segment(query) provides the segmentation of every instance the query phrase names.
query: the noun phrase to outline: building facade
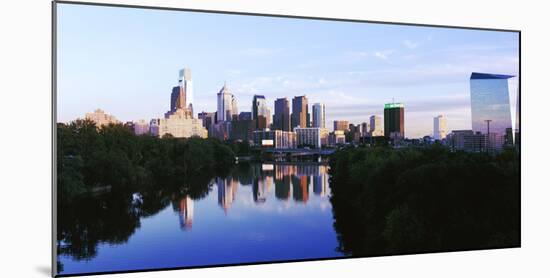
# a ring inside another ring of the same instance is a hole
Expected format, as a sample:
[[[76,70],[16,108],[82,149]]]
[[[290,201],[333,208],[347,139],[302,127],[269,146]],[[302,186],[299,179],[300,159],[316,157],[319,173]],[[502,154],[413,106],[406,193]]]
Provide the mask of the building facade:
[[[297,142],[297,147],[303,147],[320,148],[324,146],[328,145],[328,137],[329,133],[327,129],[318,127],[302,128],[297,127],[294,130],[296,134]]]
[[[438,115],[437,117],[434,117],[433,124],[433,138],[436,140],[442,140],[446,138],[447,132],[447,121],[446,117],[442,115]]]
[[[150,129],[149,122],[148,124],[145,120],[141,119],[136,122],[133,123],[134,129],[134,133],[137,135],[141,135],[148,134],[150,133]]]
[[[292,103],[291,126],[291,131],[296,127],[310,127],[310,116],[308,106],[308,100],[306,96],[297,96],[293,98]]]
[[[503,145],[507,129],[512,128],[512,112],[510,108],[509,85],[509,79],[515,76],[484,73],[479,73],[473,72],[470,78],[470,93],[471,105],[472,131],[484,134],[489,134],[489,140],[488,145],[497,150],[502,149],[501,141]]]
[[[382,127],[382,119],[381,117],[376,115],[372,115],[369,120],[370,120],[369,133],[371,137],[375,137],[384,136],[384,133]]]
[[[390,104],[385,104],[384,109],[384,136],[388,138],[395,139],[400,139],[404,138],[405,134],[404,113],[405,115],[404,106],[402,103],[388,103]]]
[[[96,109],[93,113],[86,113],[85,115],[85,119],[93,121],[96,125],[98,127],[111,124],[120,124],[121,122],[113,116],[105,113],[104,111],[100,109]]]
[[[266,147],[281,149],[291,149],[297,147],[297,138],[295,132],[278,130],[259,130],[259,131],[253,131],[254,143],[255,146]]]
[[[312,117],[312,127],[322,128],[326,128],[325,123],[325,105],[322,103],[315,103],[312,107],[312,112],[313,116]]]
[[[230,121],[235,117],[238,117],[237,105],[236,98],[231,93],[228,88],[226,84],[220,89],[217,95],[217,122]]]
[[[333,127],[334,131],[348,131],[349,129],[349,121],[343,120],[335,120],[333,124]]]
[[[290,111],[289,102],[287,98],[280,98],[275,101],[275,112],[273,118],[273,124],[272,129],[277,130],[287,131],[291,131],[291,126]]]
[[[261,95],[254,95],[252,103],[252,119],[256,121],[256,129],[263,129],[268,128],[271,124],[271,111],[267,103],[265,96]]]
[[[202,120],[192,118],[189,114],[187,109],[178,109],[169,115],[165,118],[159,119],[158,128],[158,136],[162,137],[167,134],[169,134],[177,138],[186,138],[195,136],[203,138],[208,138],[208,133],[207,129],[203,127]]]

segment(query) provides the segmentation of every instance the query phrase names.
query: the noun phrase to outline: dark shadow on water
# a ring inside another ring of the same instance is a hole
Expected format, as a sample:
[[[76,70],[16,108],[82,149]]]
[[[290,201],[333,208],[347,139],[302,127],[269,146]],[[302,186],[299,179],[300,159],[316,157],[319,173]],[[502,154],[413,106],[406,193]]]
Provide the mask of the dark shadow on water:
[[[35,268],[36,272],[37,272],[43,275],[44,276],[50,277],[51,275],[51,268],[50,266],[46,266],[42,265],[43,266],[36,266]]]

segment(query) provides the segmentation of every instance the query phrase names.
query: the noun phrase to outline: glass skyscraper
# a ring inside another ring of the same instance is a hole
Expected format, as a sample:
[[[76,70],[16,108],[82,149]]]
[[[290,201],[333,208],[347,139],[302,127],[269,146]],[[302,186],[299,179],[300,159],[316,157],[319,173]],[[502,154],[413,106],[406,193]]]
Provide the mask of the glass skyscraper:
[[[477,73],[475,72],[471,74],[470,83],[471,112],[472,122],[472,130],[484,134],[490,133],[500,137],[506,135],[506,129],[512,128],[512,115],[510,106],[509,89],[509,81],[507,80],[515,76],[484,73]]]

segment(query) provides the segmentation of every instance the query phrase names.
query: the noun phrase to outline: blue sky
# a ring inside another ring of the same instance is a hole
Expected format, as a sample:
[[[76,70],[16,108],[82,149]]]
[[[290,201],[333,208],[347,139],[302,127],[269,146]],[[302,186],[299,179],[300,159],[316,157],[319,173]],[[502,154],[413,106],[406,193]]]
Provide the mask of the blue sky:
[[[59,4],[58,9],[58,120],[64,122],[83,117],[85,113],[100,108],[124,121],[159,118],[169,109],[171,88],[177,84],[178,70],[184,67],[192,68],[195,99],[195,112],[215,110],[217,93],[226,81],[231,91],[237,98],[240,111],[250,111],[253,94],[264,94],[272,107],[275,98],[307,95],[310,103],[324,102],[326,106],[327,126],[332,127],[332,120],[348,120],[356,124],[367,121],[370,115],[383,115],[383,104],[394,100],[405,104],[405,130],[407,138],[432,134],[433,117],[442,114],[447,116],[449,129],[471,129],[469,86],[469,75],[473,71],[517,75],[519,70],[518,33],[455,29],[248,16]]]

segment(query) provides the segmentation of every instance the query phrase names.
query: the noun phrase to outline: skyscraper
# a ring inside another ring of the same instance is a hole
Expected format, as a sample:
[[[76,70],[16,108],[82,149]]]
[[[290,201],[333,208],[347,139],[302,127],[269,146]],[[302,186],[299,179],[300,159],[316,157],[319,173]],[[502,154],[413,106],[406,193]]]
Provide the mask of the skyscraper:
[[[191,71],[189,68],[185,68],[179,71],[178,86],[172,87],[170,112],[175,112],[178,108],[182,109],[187,107],[190,111],[191,115],[193,114],[193,84],[191,78]]]
[[[334,124],[334,131],[338,131],[336,130],[343,131],[348,131],[349,129],[349,121],[341,120],[335,120],[333,124]]]
[[[264,129],[269,127],[270,123],[271,116],[271,112],[267,104],[267,102],[264,96],[262,95],[254,95],[252,103],[252,114],[253,120],[256,120],[256,129]]]
[[[231,121],[234,115],[238,115],[238,112],[233,110],[236,109],[236,100],[234,96],[230,92],[225,83],[217,95],[217,122]]]
[[[297,96],[293,98],[292,103],[291,126],[291,130],[298,126],[303,127],[309,127],[309,121],[308,100],[306,96]]]
[[[312,123],[312,127],[326,128],[325,127],[325,105],[322,103],[315,103],[312,107],[313,119]]]
[[[382,130],[382,120],[380,116],[373,115],[370,117],[370,121],[369,132],[371,137],[374,137],[383,136],[384,134]]]
[[[384,136],[388,138],[398,139],[399,138],[404,138],[404,105],[401,103],[389,103],[384,105]]]
[[[287,98],[280,98],[275,101],[275,113],[273,117],[273,129],[276,130],[290,131],[290,111],[289,102]]]
[[[447,134],[447,121],[446,117],[442,115],[438,115],[437,117],[434,117],[433,130],[433,135],[435,140],[441,140],[445,138]]]
[[[496,135],[498,140],[506,135],[506,129],[512,127],[509,93],[509,79],[515,76],[484,73],[477,73],[475,72],[471,74],[470,83],[470,90],[472,121],[472,130],[484,134],[491,133]],[[502,147],[502,145],[494,147]]]

